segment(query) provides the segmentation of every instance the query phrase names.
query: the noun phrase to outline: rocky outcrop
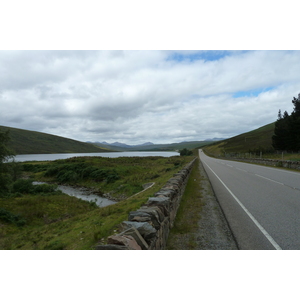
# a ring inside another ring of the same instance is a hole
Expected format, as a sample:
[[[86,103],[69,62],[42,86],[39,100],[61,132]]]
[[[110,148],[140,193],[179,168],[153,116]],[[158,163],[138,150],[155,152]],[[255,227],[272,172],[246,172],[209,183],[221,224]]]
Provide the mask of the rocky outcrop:
[[[95,249],[98,250],[161,250],[165,248],[170,230],[173,226],[183,193],[192,168],[196,160],[196,157],[180,171],[173,176],[154,196],[149,198],[145,205],[135,211],[129,212],[128,221],[125,221],[120,224],[121,233],[110,236],[107,240],[107,245],[97,245]]]

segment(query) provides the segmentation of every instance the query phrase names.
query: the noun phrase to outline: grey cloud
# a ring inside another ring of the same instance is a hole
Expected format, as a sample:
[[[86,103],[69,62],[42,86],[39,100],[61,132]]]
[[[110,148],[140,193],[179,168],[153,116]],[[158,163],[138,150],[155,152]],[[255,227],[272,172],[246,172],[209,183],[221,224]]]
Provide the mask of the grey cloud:
[[[223,58],[212,60],[205,59],[205,54],[202,59],[177,61],[167,59],[175,52],[169,51],[0,51],[0,118],[3,125],[46,132],[80,140],[100,140],[127,142],[133,144],[147,141],[158,142],[168,142],[184,140],[196,140],[214,137],[229,137],[266,124],[276,120],[278,109],[290,110],[292,97],[298,94],[300,75],[298,69],[300,58],[300,51],[267,51],[231,52]],[[233,93],[255,89],[263,89],[271,86],[273,88],[256,96],[233,98]],[[183,53],[202,56],[202,52]]]

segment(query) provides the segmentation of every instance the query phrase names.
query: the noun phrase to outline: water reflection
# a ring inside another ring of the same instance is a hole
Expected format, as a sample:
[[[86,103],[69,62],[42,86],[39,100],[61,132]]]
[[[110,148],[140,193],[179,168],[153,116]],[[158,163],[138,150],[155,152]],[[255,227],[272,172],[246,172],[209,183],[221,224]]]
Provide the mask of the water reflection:
[[[168,151],[155,152],[150,151],[146,152],[142,151],[140,152],[136,151],[138,152],[116,152],[94,153],[72,153],[50,154],[28,154],[16,155],[15,157],[15,161],[19,162],[32,161],[51,161],[59,159],[65,159],[73,157],[92,156],[96,156],[113,158],[120,157],[139,157],[160,156],[165,157],[178,156],[179,154],[178,152]]]

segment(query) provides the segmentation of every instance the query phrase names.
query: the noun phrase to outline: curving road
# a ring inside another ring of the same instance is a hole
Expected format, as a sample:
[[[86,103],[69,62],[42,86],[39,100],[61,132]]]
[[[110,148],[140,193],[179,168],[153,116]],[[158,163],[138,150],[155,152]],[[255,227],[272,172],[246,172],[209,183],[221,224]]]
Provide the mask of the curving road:
[[[211,158],[207,156],[199,149],[199,156],[210,180],[217,198],[220,204],[235,238],[238,245],[239,249],[249,250],[262,249],[300,249],[300,172],[289,171],[273,168],[232,161]]]

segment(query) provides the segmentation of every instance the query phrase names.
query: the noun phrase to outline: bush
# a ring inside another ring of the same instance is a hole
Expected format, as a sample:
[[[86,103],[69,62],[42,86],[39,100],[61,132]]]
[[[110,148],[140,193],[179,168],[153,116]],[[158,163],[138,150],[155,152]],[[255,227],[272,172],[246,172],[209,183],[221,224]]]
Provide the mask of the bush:
[[[61,170],[57,176],[57,181],[60,183],[75,183],[79,180],[79,176],[76,172],[69,170],[71,171],[66,171],[62,170],[62,172]]]
[[[60,168],[56,166],[52,167],[51,167],[45,172],[44,176],[46,177],[49,177],[56,176],[60,170]]]
[[[47,194],[55,192],[57,187],[56,185],[52,185],[44,184],[34,185],[32,184],[32,180],[20,179],[19,179],[13,183],[12,192],[16,194],[38,194],[40,193]]]
[[[37,185],[34,185],[33,187],[33,191],[35,194],[40,193],[47,194],[56,192],[57,186],[58,185],[41,184]]]
[[[0,208],[0,220],[1,220],[8,223],[12,223],[18,226],[24,226],[26,223],[26,221],[22,218],[21,217],[10,212],[2,208]]]
[[[120,177],[120,176],[116,174],[111,174],[106,177],[107,183],[112,183],[121,178]]]
[[[35,173],[43,171],[46,171],[48,168],[48,166],[44,164],[30,164],[26,163],[22,165],[23,171],[27,172],[31,172]]]
[[[180,150],[180,156],[189,156],[193,154],[193,152],[192,151],[187,149],[188,148],[183,148],[185,149]]]
[[[87,167],[85,167],[81,172],[81,178],[85,179],[86,178],[90,177],[90,176],[92,173],[97,171],[98,169],[98,168],[91,166]]]
[[[13,187],[13,192],[17,193],[18,192],[24,194],[29,194],[33,192],[34,188],[34,186],[32,184],[32,180],[20,179],[18,179],[18,180],[14,182]]]
[[[93,171],[90,175],[91,178],[95,180],[100,181],[104,180],[108,175],[108,172],[104,170],[100,169],[96,169],[98,170]]]

